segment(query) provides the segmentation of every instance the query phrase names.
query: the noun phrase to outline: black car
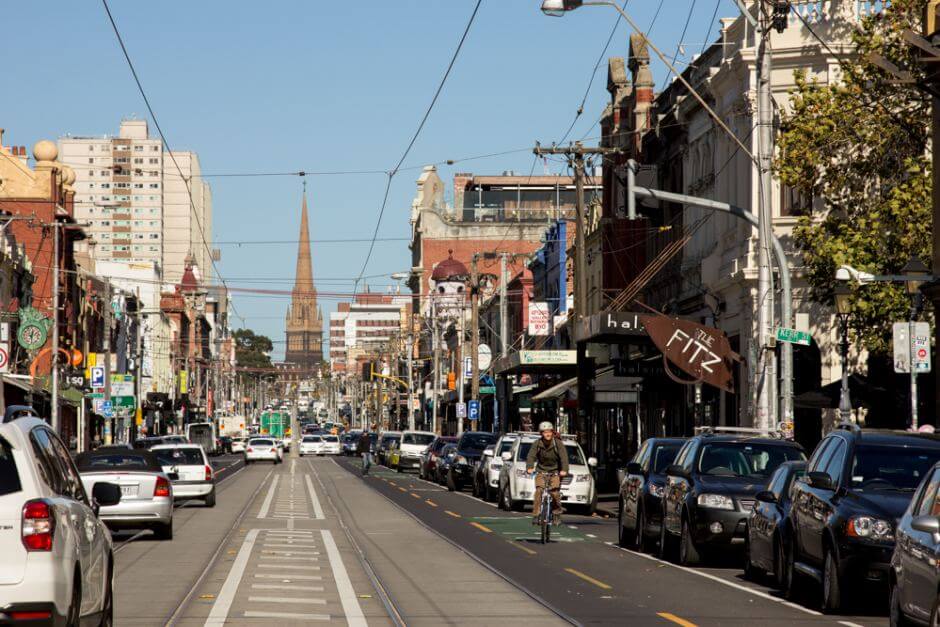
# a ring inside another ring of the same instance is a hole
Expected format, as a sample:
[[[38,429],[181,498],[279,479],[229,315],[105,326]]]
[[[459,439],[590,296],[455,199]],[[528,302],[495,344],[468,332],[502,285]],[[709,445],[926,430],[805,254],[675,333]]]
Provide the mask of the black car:
[[[756,495],[756,502],[747,521],[745,540],[744,570],[746,578],[754,578],[760,571],[771,572],[780,586],[784,585],[785,547],[789,544],[790,532],[788,518],[791,507],[790,491],[794,480],[805,473],[807,464],[803,461],[795,461],[782,463],[771,477],[765,489]]]
[[[940,487],[940,464],[936,464],[923,479],[908,508],[898,524],[890,574],[890,621],[892,626],[910,624],[914,622],[932,625],[940,624],[940,571],[937,567],[940,562]]]
[[[627,466],[619,491],[618,530],[619,545],[638,550],[647,550],[659,538],[661,521],[663,488],[666,482],[665,469],[672,464],[678,452],[686,440],[682,438],[650,438],[645,441]]]
[[[451,465],[455,462],[457,454],[457,443],[451,443],[445,445],[441,451],[434,469],[432,479],[437,483],[441,485],[446,485]]]
[[[488,446],[495,445],[497,438],[495,434],[488,432],[474,432],[470,431],[463,434],[458,441],[456,455],[453,461],[449,466],[446,483],[449,491],[461,491],[464,485],[470,484],[473,480],[474,471],[481,458],[483,450]]]
[[[824,438],[816,448],[808,464],[806,475],[794,483],[792,494],[793,503],[789,518],[793,530],[786,570],[787,590],[791,596],[797,592],[804,576],[814,579],[822,589],[823,606],[830,611],[838,610],[844,603],[843,592],[866,582],[888,584],[897,523],[909,505],[916,488],[940,458],[940,434],[871,430],[862,430],[856,424],[844,423]]]
[[[683,566],[697,563],[703,550],[726,546],[739,542],[743,543],[746,519],[754,504],[756,495],[782,462],[806,459],[802,447],[794,442],[768,437],[725,433],[717,434],[709,431],[689,439],[679,452],[674,463],[666,469],[667,481],[664,488],[660,549],[663,558],[671,559],[674,553]]]
[[[442,451],[448,444],[456,444],[458,438],[450,436],[437,436],[428,447],[424,454],[420,457],[419,473],[419,477],[423,479],[439,482],[437,470]]]

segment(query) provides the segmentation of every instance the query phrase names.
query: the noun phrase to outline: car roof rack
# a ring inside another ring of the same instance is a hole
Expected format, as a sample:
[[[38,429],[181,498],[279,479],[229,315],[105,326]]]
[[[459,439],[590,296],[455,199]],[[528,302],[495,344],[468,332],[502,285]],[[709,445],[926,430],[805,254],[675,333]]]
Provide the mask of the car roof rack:
[[[532,431],[515,431],[506,435],[511,435],[519,437],[541,437],[540,432]],[[560,434],[559,432],[558,437],[565,441],[577,441],[577,436],[574,434]]]
[[[39,418],[38,414],[32,406],[26,405],[10,405],[5,409],[2,422],[5,424],[17,419],[25,417],[32,417]]]
[[[782,432],[778,430],[771,430],[753,427],[721,426],[704,426],[700,427],[695,427],[694,431],[696,435],[745,435],[758,437],[783,438]]]

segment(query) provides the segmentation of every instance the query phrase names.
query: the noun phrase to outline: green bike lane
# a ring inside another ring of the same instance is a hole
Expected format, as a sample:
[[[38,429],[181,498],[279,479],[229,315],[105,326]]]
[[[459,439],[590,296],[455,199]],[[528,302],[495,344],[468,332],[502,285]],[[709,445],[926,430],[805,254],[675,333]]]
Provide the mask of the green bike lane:
[[[505,512],[466,493],[453,493],[412,473],[398,473],[376,465],[363,481],[428,527],[575,624],[689,625],[883,625],[888,622],[882,616],[862,617],[825,616],[811,608],[789,603],[768,589],[739,579],[733,569],[686,569],[616,547],[616,520],[565,514],[562,525],[553,528],[551,544],[541,545],[538,527],[531,525],[531,512]],[[349,472],[361,477],[360,460],[341,458],[336,461]]]

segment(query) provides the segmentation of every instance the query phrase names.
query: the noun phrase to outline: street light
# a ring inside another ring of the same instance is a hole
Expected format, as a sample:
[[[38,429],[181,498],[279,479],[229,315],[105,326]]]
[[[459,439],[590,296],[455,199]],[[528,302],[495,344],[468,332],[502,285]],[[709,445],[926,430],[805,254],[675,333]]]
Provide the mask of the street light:
[[[544,0],[541,7],[542,12],[549,16],[562,17],[565,12],[573,10],[584,4],[581,0]]]
[[[848,380],[848,353],[849,345],[848,332],[849,318],[851,314],[851,302],[852,290],[843,282],[839,282],[834,291],[834,297],[837,315],[840,324],[841,344],[841,361],[842,371],[839,409],[841,421],[848,423],[851,419],[851,412],[852,408]]]

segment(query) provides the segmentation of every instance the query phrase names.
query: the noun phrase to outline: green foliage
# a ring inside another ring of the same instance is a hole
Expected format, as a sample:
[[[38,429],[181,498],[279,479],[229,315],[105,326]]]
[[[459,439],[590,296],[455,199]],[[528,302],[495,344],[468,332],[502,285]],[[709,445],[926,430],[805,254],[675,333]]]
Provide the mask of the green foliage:
[[[868,53],[877,53],[923,78],[913,49],[900,38],[905,28],[920,28],[922,0],[895,0],[882,14],[868,18],[850,35],[859,54],[844,63],[841,82],[826,86],[798,72],[789,112],[783,116],[776,169],[782,183],[803,192],[804,197],[821,199],[823,212],[812,215],[809,206],[794,232],[794,240],[802,251],[808,280],[817,299],[830,302],[836,269],[843,264],[876,274],[897,274],[914,255],[928,263],[931,258],[931,174],[929,153],[930,105],[928,97],[912,86],[890,84],[891,77],[868,61]],[[902,284],[853,285],[853,328],[870,351],[883,354],[890,349],[890,323],[906,317],[910,303]]]
[[[271,368],[272,365],[269,354],[273,349],[273,343],[269,338],[263,335],[255,334],[251,329],[238,329],[233,332],[233,338],[235,342],[236,359],[238,367],[257,368]]]

